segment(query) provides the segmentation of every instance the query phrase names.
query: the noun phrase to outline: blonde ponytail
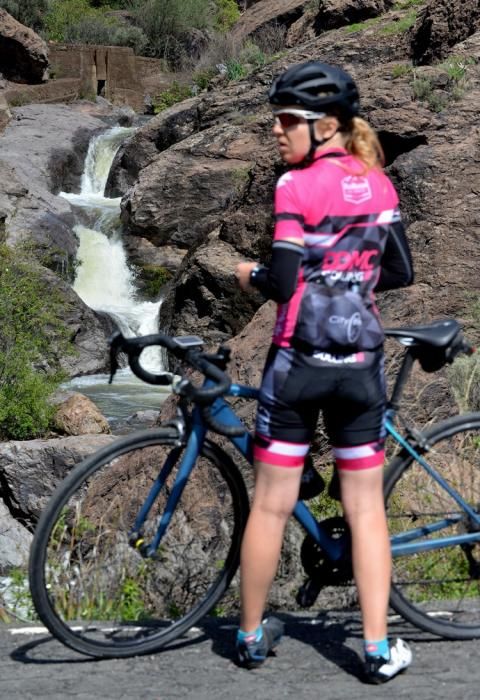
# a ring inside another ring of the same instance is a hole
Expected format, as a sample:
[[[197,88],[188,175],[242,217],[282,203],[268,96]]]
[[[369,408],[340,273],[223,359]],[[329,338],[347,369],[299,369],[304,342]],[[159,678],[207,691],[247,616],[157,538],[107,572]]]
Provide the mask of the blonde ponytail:
[[[359,117],[353,117],[343,131],[345,142],[345,147],[348,152],[355,156],[365,164],[365,172],[375,167],[380,168],[384,167],[385,160],[383,150],[375,132],[366,121]]]

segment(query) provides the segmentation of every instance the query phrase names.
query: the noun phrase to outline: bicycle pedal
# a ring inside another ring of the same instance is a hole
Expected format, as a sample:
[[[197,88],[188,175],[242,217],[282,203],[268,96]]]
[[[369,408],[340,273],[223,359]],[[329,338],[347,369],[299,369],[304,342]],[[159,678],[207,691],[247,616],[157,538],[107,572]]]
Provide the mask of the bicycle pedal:
[[[307,579],[297,592],[296,599],[297,604],[304,609],[312,607],[317,599],[323,585],[312,579]]]

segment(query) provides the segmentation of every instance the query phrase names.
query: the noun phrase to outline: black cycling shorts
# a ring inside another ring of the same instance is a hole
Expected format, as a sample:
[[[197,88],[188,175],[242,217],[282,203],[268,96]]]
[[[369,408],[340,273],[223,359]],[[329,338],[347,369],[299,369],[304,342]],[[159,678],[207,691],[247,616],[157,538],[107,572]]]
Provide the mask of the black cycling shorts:
[[[382,444],[385,436],[384,421],[386,402],[383,349],[346,356],[334,356],[324,352],[308,355],[299,352],[292,348],[281,348],[272,344],[269,352],[264,370],[258,405],[256,427],[256,443],[263,438],[295,445],[311,443],[321,409],[331,446],[350,447],[374,443]]]

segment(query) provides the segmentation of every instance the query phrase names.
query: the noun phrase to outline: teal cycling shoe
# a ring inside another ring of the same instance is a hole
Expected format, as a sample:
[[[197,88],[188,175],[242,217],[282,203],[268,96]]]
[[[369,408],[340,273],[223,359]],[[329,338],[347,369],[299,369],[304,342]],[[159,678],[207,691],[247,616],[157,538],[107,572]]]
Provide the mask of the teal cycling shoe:
[[[272,617],[264,620],[261,625],[262,636],[258,639],[255,633],[241,640],[237,639],[236,648],[239,665],[251,669],[261,666],[269,655],[279,643],[284,632],[284,624],[278,618]]]

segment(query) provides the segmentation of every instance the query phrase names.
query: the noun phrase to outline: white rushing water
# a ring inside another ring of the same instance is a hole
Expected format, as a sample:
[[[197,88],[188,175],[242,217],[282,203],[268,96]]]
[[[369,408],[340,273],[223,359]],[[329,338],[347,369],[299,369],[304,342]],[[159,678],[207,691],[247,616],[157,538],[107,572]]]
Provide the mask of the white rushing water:
[[[77,259],[78,266],[73,289],[91,309],[110,315],[125,336],[146,335],[157,331],[161,301],[151,302],[138,300],[134,272],[129,265],[123,243],[120,222],[120,198],[106,198],[104,192],[109,173],[116,151],[133,130],[128,128],[115,127],[91,140],[86,158],[80,193],[59,193],[76,207],[82,207],[83,219],[87,216],[89,225],[79,224],[74,227],[79,240]],[[108,385],[108,376],[103,374],[77,378],[68,383],[68,387],[90,396],[109,419],[128,416],[136,410],[148,408],[159,408],[161,389],[150,387],[139,380],[127,369],[117,373],[113,385]],[[142,366],[152,371],[162,370],[162,357],[159,349],[149,349],[142,354]]]

